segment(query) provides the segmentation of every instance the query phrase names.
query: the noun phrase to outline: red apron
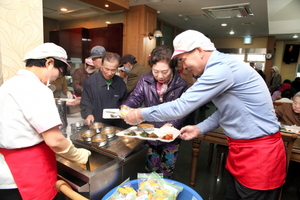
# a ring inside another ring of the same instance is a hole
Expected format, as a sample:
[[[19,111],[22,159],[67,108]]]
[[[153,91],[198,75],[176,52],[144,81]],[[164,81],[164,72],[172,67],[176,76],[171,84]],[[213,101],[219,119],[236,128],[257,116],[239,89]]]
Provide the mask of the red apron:
[[[275,189],[279,187],[284,184],[286,175],[286,156],[284,144],[281,136],[280,131],[272,135],[254,139],[248,140],[238,140],[232,139],[227,137],[229,144],[229,151],[226,162],[226,169],[243,185],[249,188],[257,190],[268,190]]]
[[[55,196],[57,194],[57,190],[55,188],[55,184],[57,180],[57,173],[56,160],[55,153],[44,143],[46,142],[42,142],[34,146],[25,148],[17,149],[8,149],[0,148],[0,153],[4,155],[5,160],[9,167],[23,200],[52,200]]]

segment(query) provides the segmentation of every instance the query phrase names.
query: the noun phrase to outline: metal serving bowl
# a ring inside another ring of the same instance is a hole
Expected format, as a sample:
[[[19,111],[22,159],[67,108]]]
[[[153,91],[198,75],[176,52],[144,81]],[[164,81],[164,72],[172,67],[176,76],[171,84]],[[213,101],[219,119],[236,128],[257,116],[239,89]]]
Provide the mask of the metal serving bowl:
[[[137,124],[138,130],[139,131],[144,131],[149,132],[154,130],[154,125],[150,124],[139,124],[138,126]]]
[[[116,131],[115,127],[109,126],[105,127],[104,127],[101,132],[101,134],[106,135],[107,135],[108,138],[111,138],[115,136],[115,129]]]
[[[82,137],[84,141],[89,142],[93,141],[92,140],[92,138],[95,134],[96,136],[96,131],[94,130],[87,130],[81,133],[81,137]]]
[[[95,130],[97,132],[95,133],[100,133],[104,125],[103,123],[99,122],[93,122],[92,125],[89,126],[90,131],[91,130]]]
[[[97,134],[93,136],[91,142],[92,140],[92,145],[96,146],[97,147],[101,147],[107,144],[108,140],[107,135],[99,134]]]

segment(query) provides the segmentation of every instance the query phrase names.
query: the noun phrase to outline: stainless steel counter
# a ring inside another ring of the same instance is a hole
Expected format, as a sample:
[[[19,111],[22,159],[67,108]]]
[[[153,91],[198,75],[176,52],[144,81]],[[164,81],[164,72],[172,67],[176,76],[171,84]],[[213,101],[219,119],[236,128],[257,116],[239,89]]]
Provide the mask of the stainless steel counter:
[[[83,141],[80,135],[81,132],[89,128],[86,126],[72,134],[70,124],[78,122],[84,122],[79,113],[69,114],[67,116],[68,125],[66,131],[67,137],[71,139],[75,146],[91,150],[92,153],[89,159],[90,170],[87,170],[86,165],[75,163],[57,155],[58,175],[60,177],[69,183],[75,191],[77,191],[88,198],[98,200],[100,199],[113,188],[118,185],[129,177],[132,179],[136,179],[137,173],[144,173],[145,153],[147,148],[143,145],[143,141],[135,138],[120,137],[116,136],[108,140],[108,144],[102,147],[95,147],[88,143]],[[117,129],[122,130],[121,128],[116,127]]]

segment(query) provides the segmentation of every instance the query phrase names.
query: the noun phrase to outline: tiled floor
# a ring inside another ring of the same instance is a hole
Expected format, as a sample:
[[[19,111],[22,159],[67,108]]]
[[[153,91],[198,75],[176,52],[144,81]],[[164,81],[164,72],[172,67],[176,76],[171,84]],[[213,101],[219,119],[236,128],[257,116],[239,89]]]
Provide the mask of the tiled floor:
[[[208,157],[209,143],[205,142],[201,142],[200,153],[198,160],[197,172],[196,177],[196,184],[194,188],[202,197],[205,200],[220,200],[224,199],[225,194],[226,190],[226,171],[223,164],[222,166],[221,164],[218,178],[214,178],[216,154],[216,149],[214,150],[214,154],[211,166],[208,163]],[[192,153],[191,149],[192,147],[192,141],[182,141],[179,157],[177,162],[174,174],[174,179],[183,183],[189,186],[190,180],[190,168]],[[297,190],[300,186],[300,163],[294,162],[292,161],[290,164],[289,171],[286,179],[286,183],[284,186],[282,200],[299,200],[297,197]],[[210,110],[208,110],[209,115]]]

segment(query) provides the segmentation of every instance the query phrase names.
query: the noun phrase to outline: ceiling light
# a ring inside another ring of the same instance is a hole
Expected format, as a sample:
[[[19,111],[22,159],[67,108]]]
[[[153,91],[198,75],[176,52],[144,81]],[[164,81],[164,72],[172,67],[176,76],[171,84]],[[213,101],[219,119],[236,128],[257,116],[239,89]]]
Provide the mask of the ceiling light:
[[[234,33],[234,31],[230,31],[229,35],[230,34],[233,35]]]
[[[183,15],[182,14],[178,14],[178,17],[182,17]]]
[[[228,25],[226,23],[222,23],[221,26],[225,26],[224,27]]]
[[[105,7],[109,7],[109,5],[107,4],[105,4]]]
[[[163,37],[163,35],[161,31],[157,29],[153,30],[155,31],[149,33],[148,36],[148,37],[151,41],[154,37]]]
[[[107,24],[111,24],[111,22],[109,21],[104,22]]]
[[[294,38],[298,38],[298,35],[295,34],[293,37]]]
[[[68,10],[65,8],[61,8],[60,10],[65,12],[66,11]]]

